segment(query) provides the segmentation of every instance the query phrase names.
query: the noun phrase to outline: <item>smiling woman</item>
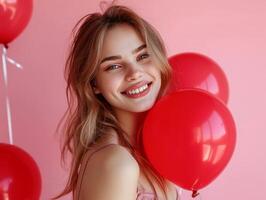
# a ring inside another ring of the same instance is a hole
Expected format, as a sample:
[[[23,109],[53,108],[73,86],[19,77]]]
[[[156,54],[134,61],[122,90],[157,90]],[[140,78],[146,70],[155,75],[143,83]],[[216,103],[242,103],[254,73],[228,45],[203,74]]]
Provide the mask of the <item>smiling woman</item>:
[[[171,68],[168,63],[165,47],[159,34],[150,24],[127,7],[115,5],[111,5],[103,14],[95,13],[87,15],[80,20],[77,25],[77,29],[66,64],[65,73],[67,81],[67,93],[69,108],[63,117],[67,117],[63,127],[63,132],[65,140],[62,151],[62,159],[69,151],[72,155],[72,160],[69,178],[65,188],[55,199],[72,192],[74,200],[123,200],[148,199],[173,200],[177,198],[176,188],[174,184],[162,177],[152,166],[145,157],[138,135],[142,130],[143,122],[147,112],[164,93],[171,77]]]
[[[127,24],[120,24],[114,26],[107,31],[103,41],[103,44],[101,57],[103,57],[104,63],[102,60],[101,65],[104,70],[99,70],[95,76],[96,84],[94,88],[95,93],[103,96],[112,107],[116,115],[122,118],[125,112],[144,112],[151,108],[157,98],[161,85],[161,77],[159,67],[152,57],[153,56],[140,59],[143,55],[146,55],[148,50],[141,37],[133,27]],[[130,134],[134,134],[131,131]]]

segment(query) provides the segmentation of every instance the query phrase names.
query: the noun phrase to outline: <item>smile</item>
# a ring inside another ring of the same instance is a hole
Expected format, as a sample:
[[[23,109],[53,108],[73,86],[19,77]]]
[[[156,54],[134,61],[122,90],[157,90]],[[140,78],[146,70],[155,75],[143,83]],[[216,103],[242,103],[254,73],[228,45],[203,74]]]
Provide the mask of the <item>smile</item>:
[[[134,89],[130,90],[128,90],[121,93],[125,95],[128,97],[132,98],[136,98],[144,96],[150,91],[150,85],[153,83],[151,82]]]

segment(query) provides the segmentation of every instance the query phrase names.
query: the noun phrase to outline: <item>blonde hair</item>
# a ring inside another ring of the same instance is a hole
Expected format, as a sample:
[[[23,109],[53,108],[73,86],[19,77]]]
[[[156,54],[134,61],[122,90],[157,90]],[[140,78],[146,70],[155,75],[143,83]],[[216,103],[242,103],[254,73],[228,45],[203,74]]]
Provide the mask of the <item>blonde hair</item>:
[[[95,147],[99,138],[105,135],[107,129],[111,128],[116,131],[121,145],[127,148],[138,163],[148,181],[151,185],[154,192],[157,195],[152,179],[160,186],[166,198],[166,184],[165,180],[152,166],[144,156],[143,148],[138,140],[138,148],[134,147],[125,133],[120,126],[113,112],[111,107],[105,99],[99,95],[95,95],[92,88],[96,72],[99,65],[104,38],[108,30],[115,25],[125,23],[133,27],[140,35],[158,64],[161,74],[162,85],[158,97],[162,97],[171,77],[171,68],[168,63],[165,47],[159,34],[153,26],[143,19],[130,9],[126,7],[118,5],[112,5],[107,8],[103,14],[99,13],[88,14],[79,20],[73,30],[74,37],[66,63],[65,72],[65,78],[67,82],[66,92],[68,107],[57,128],[61,125],[63,119],[67,117],[63,127],[64,141],[61,153],[62,157],[62,161],[66,162],[66,156],[69,151],[72,155],[71,166],[68,180],[64,189],[54,200],[75,190],[77,182],[78,174],[78,170],[82,157],[87,150]]]

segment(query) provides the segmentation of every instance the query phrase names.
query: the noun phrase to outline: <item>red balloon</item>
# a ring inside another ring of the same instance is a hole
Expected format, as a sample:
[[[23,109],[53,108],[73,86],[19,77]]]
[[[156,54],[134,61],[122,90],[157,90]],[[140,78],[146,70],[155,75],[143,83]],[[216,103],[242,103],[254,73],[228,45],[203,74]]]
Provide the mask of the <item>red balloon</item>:
[[[6,45],[17,37],[24,29],[28,23],[30,19],[32,14],[33,4],[32,0],[1,0],[0,3],[0,43],[4,44]]]
[[[201,89],[183,89],[166,96],[159,100],[149,112],[145,120],[142,137],[142,141],[143,149],[148,159],[155,168],[166,178],[182,188],[189,190],[196,191],[204,187],[213,181],[223,170],[229,161],[234,151],[236,140],[236,130],[234,121],[230,111],[226,108],[225,104],[213,95]]]
[[[173,56],[169,58],[169,63],[172,67],[173,71],[173,76],[172,81],[170,85],[168,93],[174,92],[180,89],[190,89],[197,88],[205,90],[211,93],[222,100],[226,103],[228,102],[229,90],[228,82],[225,74],[216,62],[206,56],[196,53],[184,53],[178,54]]]
[[[25,200],[39,200],[40,196],[41,188],[41,177],[39,169],[36,163],[30,155],[23,150],[13,145],[5,144],[0,142],[0,200],[20,200],[18,199]]]

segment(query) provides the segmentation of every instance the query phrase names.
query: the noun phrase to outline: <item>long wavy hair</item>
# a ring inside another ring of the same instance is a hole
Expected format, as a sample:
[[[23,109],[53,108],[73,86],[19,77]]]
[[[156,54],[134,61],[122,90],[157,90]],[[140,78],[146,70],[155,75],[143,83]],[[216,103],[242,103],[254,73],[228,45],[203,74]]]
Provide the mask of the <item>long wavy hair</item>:
[[[79,167],[83,156],[88,149],[93,149],[98,143],[98,139],[104,137],[107,129],[114,129],[117,133],[120,144],[129,150],[138,163],[144,175],[147,179],[152,188],[154,193],[158,196],[154,186],[155,181],[167,199],[166,191],[167,187],[166,180],[153,167],[145,156],[142,144],[138,138],[137,146],[133,146],[130,142],[129,138],[121,128],[115,115],[107,101],[102,96],[94,94],[93,89],[94,80],[100,61],[104,38],[108,30],[115,25],[122,24],[127,24],[133,27],[140,35],[142,39],[146,44],[148,49],[152,56],[158,64],[156,66],[160,69],[162,83],[158,98],[163,96],[171,78],[171,68],[167,59],[166,50],[160,35],[154,27],[130,9],[126,7],[118,5],[111,5],[102,13],[95,13],[89,14],[80,19],[73,29],[73,40],[70,47],[70,51],[65,66],[65,78],[67,83],[66,92],[68,107],[57,127],[57,133],[63,122],[62,130],[64,141],[61,150],[62,161],[66,163],[67,154],[71,153],[71,160],[69,177],[64,189],[59,195],[53,198],[57,199],[75,190],[77,183]]]

